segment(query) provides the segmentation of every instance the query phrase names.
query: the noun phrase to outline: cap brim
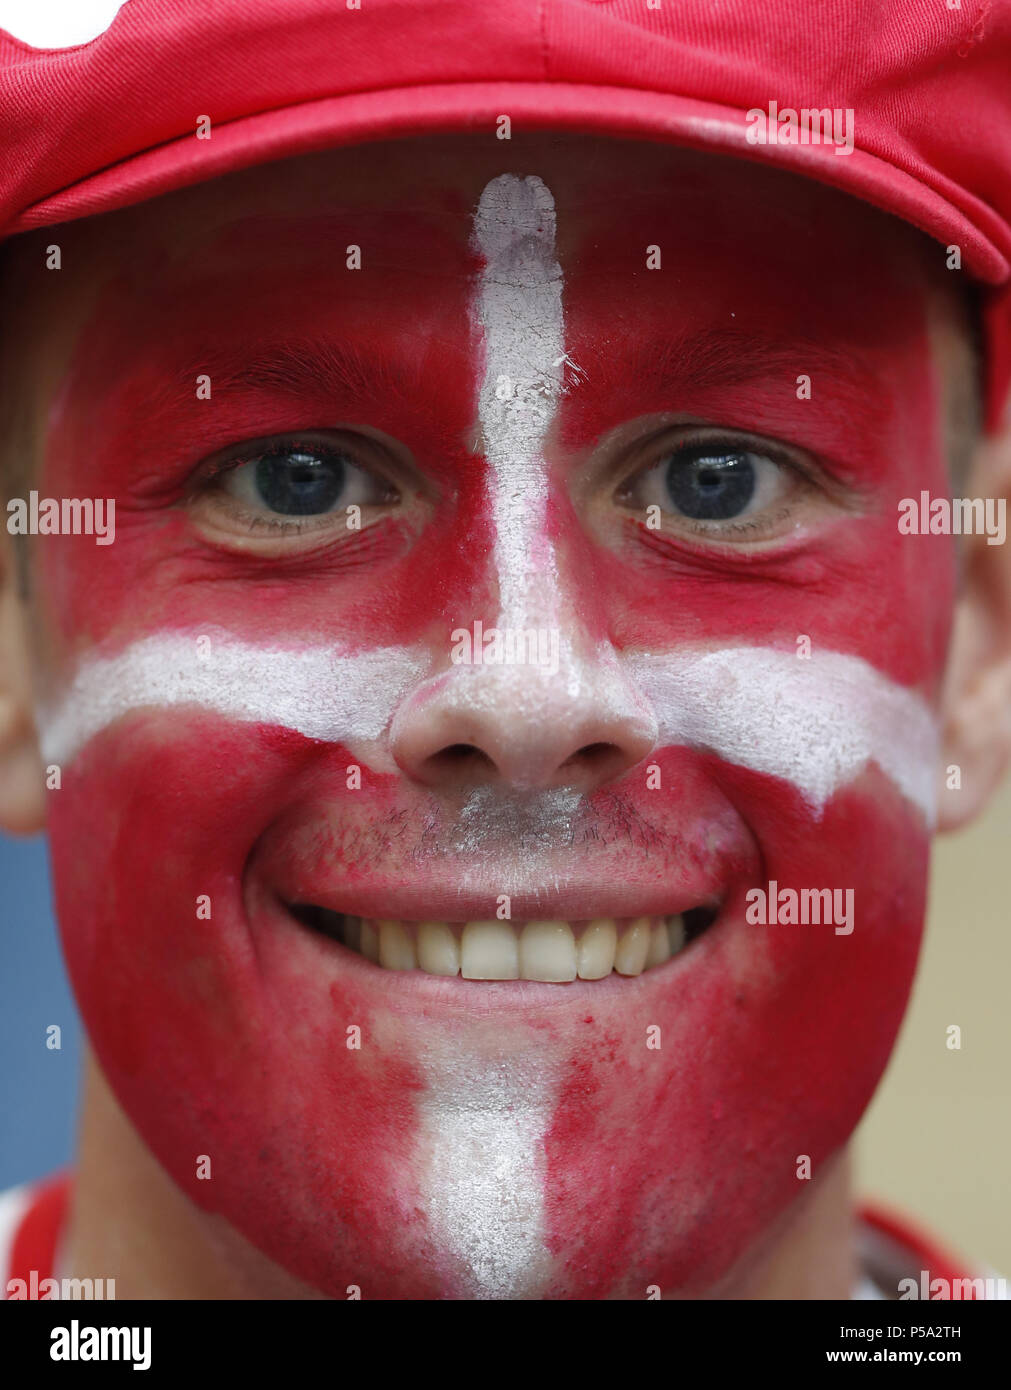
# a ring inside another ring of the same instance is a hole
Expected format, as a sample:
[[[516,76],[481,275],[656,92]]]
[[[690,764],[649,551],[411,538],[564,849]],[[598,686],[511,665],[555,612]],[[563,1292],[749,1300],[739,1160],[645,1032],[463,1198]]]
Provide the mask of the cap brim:
[[[657,141],[702,150],[714,150],[788,169],[848,192],[912,224],[942,243],[959,245],[963,267],[983,283],[999,284],[1008,277],[1011,267],[1001,248],[1002,222],[988,206],[928,168],[916,176],[868,150],[855,147],[847,153],[834,144],[749,145],[744,111],[686,98],[636,89],[563,83],[484,82],[407,87],[355,93],[287,106],[213,125],[209,140],[194,134],[153,147],[103,169],[25,209],[3,230],[6,235],[113,210],[264,162],[333,147],[433,133],[481,132],[494,140],[497,118],[508,113],[513,132],[557,130]]]

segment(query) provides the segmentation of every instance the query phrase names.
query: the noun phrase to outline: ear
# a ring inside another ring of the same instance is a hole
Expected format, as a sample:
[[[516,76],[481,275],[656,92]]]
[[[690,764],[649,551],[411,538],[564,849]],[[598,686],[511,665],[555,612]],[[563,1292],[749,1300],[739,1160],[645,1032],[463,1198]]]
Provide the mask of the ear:
[[[975,535],[963,538],[963,568],[942,702],[942,760],[938,823],[940,831],[959,828],[978,814],[1002,778],[1011,750],[1011,545],[1007,544],[1006,521],[1011,495],[1011,419],[1003,433],[981,441],[964,495],[994,500],[993,519],[1000,522],[996,537]],[[948,768],[958,768],[957,778],[948,774]]]
[[[13,833],[32,834],[42,829],[45,821],[44,773],[34,724],[27,635],[29,615],[28,605],[20,596],[13,539],[7,534],[5,511],[0,520],[0,828]]]

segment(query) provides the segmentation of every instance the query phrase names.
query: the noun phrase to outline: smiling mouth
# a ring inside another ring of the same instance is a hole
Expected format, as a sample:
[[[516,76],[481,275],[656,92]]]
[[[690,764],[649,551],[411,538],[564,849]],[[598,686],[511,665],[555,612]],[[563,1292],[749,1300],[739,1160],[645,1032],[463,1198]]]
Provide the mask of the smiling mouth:
[[[631,978],[667,962],[710,926],[718,914],[714,908],[697,907],[675,915],[584,921],[473,921],[461,923],[378,920],[350,916],[310,904],[291,904],[288,910],[299,923],[351,950],[381,968],[396,971],[420,970],[426,974],[487,982],[519,979],[552,983],[603,979],[614,973]]]

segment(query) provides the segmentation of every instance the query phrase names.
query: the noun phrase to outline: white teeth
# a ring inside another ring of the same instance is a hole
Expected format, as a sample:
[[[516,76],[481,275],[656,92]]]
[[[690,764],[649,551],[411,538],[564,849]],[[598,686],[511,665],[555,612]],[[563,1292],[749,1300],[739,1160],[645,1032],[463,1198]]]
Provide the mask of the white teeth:
[[[417,964],[414,943],[399,921],[379,921],[379,964],[388,970],[413,970]]]
[[[651,926],[649,944],[645,965],[645,969],[649,969],[664,963],[672,954],[666,921],[662,920],[657,924]]]
[[[533,921],[523,927],[519,942],[519,966],[521,979],[547,982],[570,982],[577,976],[577,958],[574,936],[568,923],[560,921]]]
[[[457,976],[460,972],[460,944],[450,927],[444,923],[436,922],[423,922],[418,926],[418,963],[423,972],[441,976]]]
[[[580,979],[593,980],[603,978],[612,973],[617,942],[617,929],[613,919],[596,919],[587,924],[577,943],[577,971]]]
[[[660,966],[683,949],[688,939],[682,913],[664,918],[640,917],[622,925],[614,919],[593,919],[575,930],[567,921],[545,920],[516,924],[499,921],[474,921],[461,927],[443,922],[406,923],[391,919],[375,921],[349,916],[343,918],[343,944],[386,970],[405,971],[419,969],[430,975],[491,981],[520,979],[556,983],[604,979],[613,972],[630,977]]]
[[[507,921],[468,922],[463,930],[461,948],[461,974],[465,979],[506,980],[519,978],[519,954],[516,933]]]
[[[617,945],[614,968],[617,973],[627,976],[634,976],[642,973],[645,967],[650,943],[650,918],[639,918],[629,923],[620,937]]]
[[[362,955],[375,964],[379,964],[379,939],[378,934],[374,926],[370,921],[362,920],[360,932],[360,950]]]

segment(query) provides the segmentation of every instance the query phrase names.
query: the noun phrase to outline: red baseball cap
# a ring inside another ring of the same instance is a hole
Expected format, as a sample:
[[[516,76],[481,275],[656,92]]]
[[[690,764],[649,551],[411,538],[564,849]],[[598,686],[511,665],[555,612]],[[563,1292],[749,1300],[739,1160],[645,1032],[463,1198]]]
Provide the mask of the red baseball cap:
[[[774,162],[840,188],[902,218],[959,253],[961,268],[983,287],[987,426],[996,428],[1011,376],[1011,0],[722,0],[265,0],[0,0],[0,101],[4,146],[0,177],[0,236],[111,210],[253,164],[332,146],[437,132],[494,130],[503,114],[517,130],[573,130],[667,142]]]

